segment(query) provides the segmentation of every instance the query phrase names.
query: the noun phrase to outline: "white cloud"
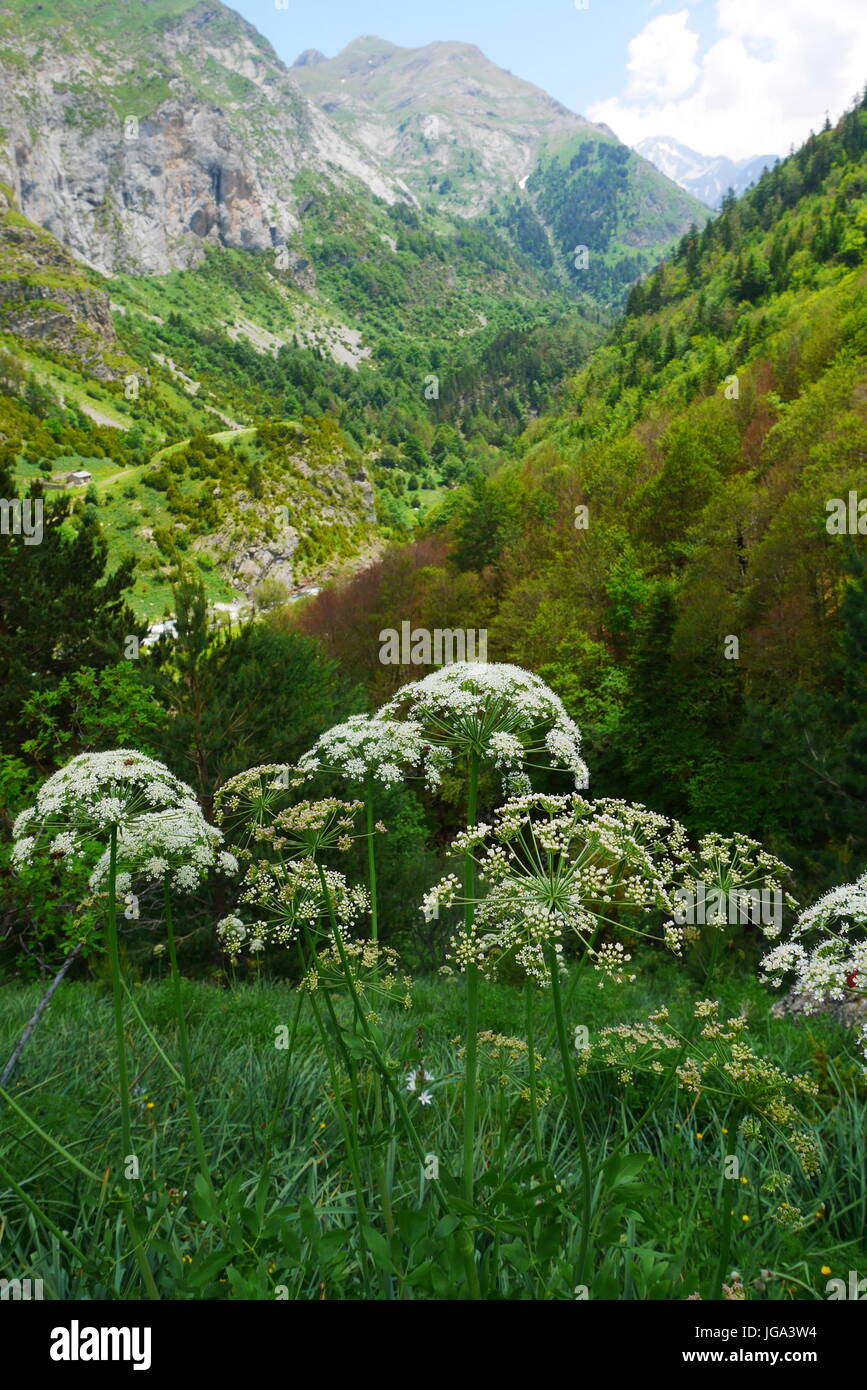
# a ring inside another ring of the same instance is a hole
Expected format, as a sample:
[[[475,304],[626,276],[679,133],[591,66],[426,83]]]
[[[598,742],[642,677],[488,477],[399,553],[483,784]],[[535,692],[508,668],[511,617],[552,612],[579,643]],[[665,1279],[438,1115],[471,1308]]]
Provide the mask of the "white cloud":
[[[595,104],[586,113],[591,119],[606,123],[630,145],[649,135],[670,135],[702,153],[736,158],[772,152],[784,154],[822,124],[827,110],[834,120],[848,106],[867,80],[867,26],[863,0],[716,0],[717,40],[698,57],[699,35],[689,28],[688,8],[654,17],[628,44],[627,82],[621,95]]]
[[[698,78],[700,70],[694,60],[698,45],[698,35],[687,28],[688,10],[683,10],[678,13],[663,15],[653,20],[630,42],[627,67],[629,78],[625,96],[629,102],[649,101],[661,104],[685,96]]]

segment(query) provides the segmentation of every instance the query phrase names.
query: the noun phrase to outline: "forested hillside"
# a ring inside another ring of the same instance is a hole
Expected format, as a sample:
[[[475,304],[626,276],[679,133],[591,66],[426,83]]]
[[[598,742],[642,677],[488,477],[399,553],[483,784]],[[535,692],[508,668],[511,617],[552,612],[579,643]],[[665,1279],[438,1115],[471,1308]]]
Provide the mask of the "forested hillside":
[[[536,669],[560,694],[590,740],[594,791],[646,799],[699,828],[740,829],[768,840],[811,880],[836,880],[867,841],[864,813],[867,670],[867,506],[855,514],[854,534],[840,533],[829,500],[867,496],[867,102],[771,171],[741,200],[727,199],[720,217],[681,241],[674,255],[631,291],[627,315],[564,389],[558,407],[529,425],[512,460],[441,505],[416,548],[388,555],[338,596],[324,593],[302,620],[377,695],[400,677],[376,662],[376,632],[408,618],[423,626],[489,627],[489,655]]]

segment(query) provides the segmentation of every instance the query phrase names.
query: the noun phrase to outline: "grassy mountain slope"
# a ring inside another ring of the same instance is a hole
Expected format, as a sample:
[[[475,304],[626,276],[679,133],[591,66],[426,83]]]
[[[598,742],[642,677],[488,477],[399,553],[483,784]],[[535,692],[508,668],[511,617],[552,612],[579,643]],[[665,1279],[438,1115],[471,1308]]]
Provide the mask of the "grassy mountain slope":
[[[464,472],[468,445],[485,459],[542,406],[564,371],[581,361],[599,332],[595,311],[576,317],[562,294],[548,290],[533,265],[490,231],[463,223],[436,229],[416,212],[320,189],[305,208],[306,256],[282,268],[273,254],[214,248],[198,268],[149,277],[117,274],[109,280],[77,266],[49,233],[30,225],[9,203],[0,233],[9,248],[1,286],[4,368],[0,422],[22,490],[38,479],[58,484],[73,468],[90,471],[113,559],[133,553],[139,568],[131,600],[141,614],[158,617],[167,602],[172,569],[186,551],[205,575],[210,600],[225,602],[269,579],[304,588],[351,555],[368,552],[375,522],[383,534],[409,535],[418,515]],[[326,489],[344,493],[343,515],[320,526],[298,467],[306,462],[309,421],[324,417],[342,430],[315,463]],[[199,467],[166,478],[158,456],[166,447],[193,437],[214,436],[228,486],[215,513],[208,496],[214,477]],[[257,453],[240,431],[288,419],[306,431],[299,450]],[[260,507],[241,496],[254,480],[273,511],[288,506],[293,530],[263,528]],[[214,532],[207,543],[196,523],[205,519]]]
[[[596,136],[603,130],[571,112],[537,87],[495,66],[475,45],[443,41],[410,50],[371,36],[364,36],[347,45],[334,59],[299,65],[291,70],[300,87],[343,130],[353,133],[377,160],[388,165],[422,201],[435,194],[441,207],[465,216],[480,214],[503,187],[519,183],[531,173],[541,141],[577,134]]]

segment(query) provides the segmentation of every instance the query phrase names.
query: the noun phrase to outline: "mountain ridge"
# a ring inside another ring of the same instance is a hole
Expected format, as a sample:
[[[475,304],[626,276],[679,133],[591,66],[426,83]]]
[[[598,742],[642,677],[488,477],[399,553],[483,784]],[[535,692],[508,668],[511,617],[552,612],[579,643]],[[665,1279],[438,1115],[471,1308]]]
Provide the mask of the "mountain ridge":
[[[668,177],[714,210],[718,210],[730,188],[738,197],[760,177],[764,169],[774,167],[779,161],[778,155],[754,155],[735,161],[725,156],[707,156],[698,152],[669,136],[651,136],[643,139],[634,146],[635,150]]]

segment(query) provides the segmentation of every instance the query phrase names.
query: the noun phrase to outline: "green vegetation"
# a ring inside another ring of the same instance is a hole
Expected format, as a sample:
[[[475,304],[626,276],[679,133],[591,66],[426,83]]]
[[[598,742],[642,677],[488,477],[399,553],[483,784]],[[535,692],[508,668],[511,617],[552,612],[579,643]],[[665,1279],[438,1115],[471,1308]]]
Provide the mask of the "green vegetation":
[[[169,983],[131,983],[130,1056],[137,1082],[133,1105],[136,1146],[142,1155],[146,1210],[166,1231],[153,1265],[163,1298],[270,1298],[285,1284],[292,1299],[359,1297],[360,1245],[337,1115],[323,1095],[329,1077],[313,1019],[304,1007],[289,1084],[285,1079],[285,1054],[273,1045],[281,1027],[291,1022],[297,1000],[289,984],[262,980],[225,990],[185,981],[182,1000],[191,1033],[195,1083],[208,1100],[202,1107],[203,1143],[215,1157],[213,1179],[224,1205],[247,1230],[244,1250],[199,1223],[209,1213],[198,1190],[187,1122],[169,1066],[181,1066]],[[736,1194],[731,1266],[739,1271],[750,1299],[791,1302],[824,1298],[828,1279],[862,1267],[865,1212],[863,1102],[839,1055],[847,1046],[837,1031],[815,1019],[806,1029],[768,1016],[768,1000],[755,992],[750,1001],[753,1031],[767,1057],[792,1073],[811,1075],[822,1087],[820,1130],[828,1163],[819,1179],[807,1182],[792,1163],[750,1159]],[[718,1155],[727,1151],[725,1111],[709,1096],[696,1109],[675,1097],[634,1136],[635,1164],[623,1176],[630,1214],[630,1247],[612,1256],[594,1287],[593,1298],[683,1299],[696,1288],[719,1224]],[[19,1065],[11,1096],[61,1144],[100,1172],[114,1157],[104,1097],[113,1087],[111,1010],[103,990],[92,984],[66,984]],[[448,1156],[455,1150],[463,1065],[453,1040],[461,1027],[460,991],[455,981],[417,980],[409,1013],[385,1003],[381,1026],[408,1071],[419,1062],[416,1027],[423,1026],[424,1064],[436,1079],[433,1104],[423,1114],[422,1131],[427,1151]],[[42,1145],[39,1178],[33,1179],[33,1135],[8,1109],[0,1161],[48,1217],[61,1223],[82,1253],[98,1261],[103,1229],[92,1221],[86,1181]],[[103,1286],[42,1235],[33,1236],[10,1202],[2,1277],[40,1275],[48,1298],[125,1297],[135,1289],[135,1270],[128,1265],[117,1286]],[[576,995],[576,1011],[591,1029],[647,1014],[666,1004],[682,1008],[685,988],[681,968],[651,964],[615,998],[585,984]],[[513,1106],[526,1077],[526,1061],[485,1049],[479,1135],[497,1135],[502,1105]],[[641,1098],[624,1099],[616,1080],[598,1077],[587,1088],[589,1146],[598,1151],[610,1105],[625,1130],[641,1118]],[[572,1168],[561,1078],[547,1053],[538,1084],[551,1090],[541,1116],[543,1142],[556,1145],[559,1176]],[[525,1037],[524,1001],[519,990],[486,984],[481,1001],[483,1028],[511,1039]],[[503,1255],[501,1278],[486,1297],[517,1299],[538,1296],[522,1239],[513,1237]],[[573,1299],[575,1252],[563,1237],[575,1224],[568,1200],[549,1214],[563,1267],[546,1297]],[[7,1056],[40,995],[33,987],[4,992],[0,1017],[0,1055]],[[260,1171],[270,1140],[258,1117],[275,1117],[274,1159],[263,1206],[253,1203],[254,1191],[226,1189],[234,1173]],[[508,1172],[532,1160],[527,1104],[519,1102],[520,1122],[497,1158],[497,1171]],[[436,1285],[415,1284],[417,1296],[447,1298],[455,1284],[440,1235]],[[541,994],[537,1003],[538,1036],[546,1043],[554,1030],[549,1001]],[[803,1211],[804,1227],[777,1219],[783,1201]],[[400,1231],[414,1230],[395,1191]],[[394,1279],[411,1268],[398,1253]],[[731,991],[735,1010],[744,998],[741,983]],[[348,1024],[348,1007],[338,1000],[341,1017]]]
[[[867,223],[867,106],[861,104],[766,175],[739,201],[728,200],[720,216],[684,238],[673,256],[631,291],[628,313],[564,388],[556,409],[531,422],[509,461],[447,500],[428,518],[419,563],[411,555],[387,557],[373,570],[345,590],[344,613],[329,599],[326,634],[313,603],[301,621],[377,697],[402,673],[377,665],[376,631],[409,618],[416,625],[489,629],[489,657],[535,668],[559,692],[589,740],[595,792],[648,798],[696,829],[743,830],[767,841],[816,889],[840,880],[867,851],[864,812],[864,615],[867,598],[864,531],[835,536],[827,528],[829,499],[863,495],[867,369],[865,238]]]

